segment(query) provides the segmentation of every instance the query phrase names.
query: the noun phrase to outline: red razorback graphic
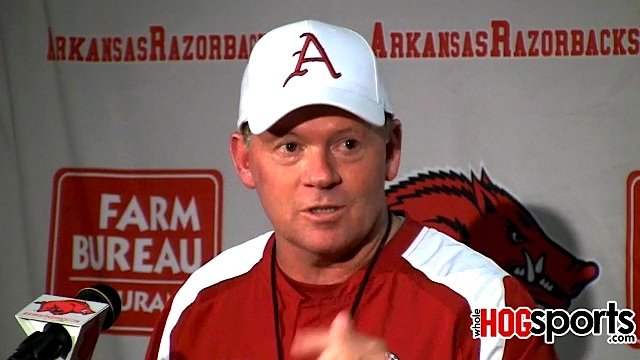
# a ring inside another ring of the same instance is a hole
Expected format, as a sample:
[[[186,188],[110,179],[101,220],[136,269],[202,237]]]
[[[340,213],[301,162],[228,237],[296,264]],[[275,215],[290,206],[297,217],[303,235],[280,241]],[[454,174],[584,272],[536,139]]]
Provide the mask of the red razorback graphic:
[[[520,202],[507,192],[493,183],[482,168],[481,178],[477,179],[473,172],[470,179],[463,174],[450,171],[420,173],[390,187],[387,191],[387,202],[391,210],[401,212],[424,225],[434,228],[462,242],[492,259],[505,270],[521,280],[537,303],[548,308],[568,308],[571,301],[591,282],[599,276],[598,264],[580,260],[551,240],[531,214]]]
[[[86,302],[78,300],[53,300],[51,301],[39,301],[35,303],[40,305],[38,312],[49,312],[55,315],[63,315],[71,313],[75,313],[85,315],[91,314],[95,313]]]

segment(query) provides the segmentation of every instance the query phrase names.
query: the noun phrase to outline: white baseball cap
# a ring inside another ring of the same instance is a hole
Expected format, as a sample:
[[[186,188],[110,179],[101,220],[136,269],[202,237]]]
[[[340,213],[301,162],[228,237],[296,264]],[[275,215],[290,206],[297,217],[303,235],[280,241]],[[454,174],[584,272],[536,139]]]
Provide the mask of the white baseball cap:
[[[252,133],[259,134],[265,131],[290,112],[306,105],[319,104],[331,105],[350,112],[375,126],[383,126],[385,119],[385,112],[393,113],[381,76],[379,67],[372,49],[363,37],[350,29],[312,20],[306,20],[279,27],[265,34],[254,46],[243,76],[237,125],[239,129],[243,123],[247,122]]]

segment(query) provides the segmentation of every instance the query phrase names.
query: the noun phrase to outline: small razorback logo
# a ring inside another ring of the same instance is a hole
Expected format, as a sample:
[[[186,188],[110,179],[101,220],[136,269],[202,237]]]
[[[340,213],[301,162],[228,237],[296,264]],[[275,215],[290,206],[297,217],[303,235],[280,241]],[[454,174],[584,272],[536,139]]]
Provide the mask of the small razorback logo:
[[[399,211],[422,224],[436,229],[458,240],[492,259],[507,272],[520,279],[536,302],[548,308],[568,308],[571,302],[587,285],[598,277],[599,269],[597,263],[581,261],[552,240],[530,213],[515,197],[493,183],[483,169],[480,180],[472,173],[470,179],[463,174],[450,171],[420,173],[390,187],[387,191],[387,203],[392,211]]]
[[[38,312],[49,312],[55,315],[63,315],[71,313],[75,313],[85,315],[91,314],[95,313],[90,307],[88,303],[78,300],[54,300],[50,301],[40,301],[34,302],[40,305]]]

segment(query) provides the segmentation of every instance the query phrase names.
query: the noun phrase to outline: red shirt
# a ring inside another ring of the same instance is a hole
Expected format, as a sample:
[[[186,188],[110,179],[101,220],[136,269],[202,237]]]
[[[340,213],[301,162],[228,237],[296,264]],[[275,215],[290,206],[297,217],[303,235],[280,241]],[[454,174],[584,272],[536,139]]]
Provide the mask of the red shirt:
[[[471,308],[510,306],[535,306],[520,284],[486,258],[443,234],[406,219],[404,224],[384,248],[374,268],[354,317],[355,328],[364,334],[384,339],[389,349],[402,359],[555,359],[554,350],[535,337],[524,340],[473,339],[471,329]],[[277,340],[275,332],[270,270],[273,236],[269,233],[220,254],[192,275],[166,307],[147,351],[147,359],[277,359]],[[304,328],[328,327],[339,311],[350,309],[365,272],[366,265],[343,283],[325,286],[304,284],[294,281],[278,270],[276,277],[281,338],[285,359],[290,359],[289,350],[296,332]]]

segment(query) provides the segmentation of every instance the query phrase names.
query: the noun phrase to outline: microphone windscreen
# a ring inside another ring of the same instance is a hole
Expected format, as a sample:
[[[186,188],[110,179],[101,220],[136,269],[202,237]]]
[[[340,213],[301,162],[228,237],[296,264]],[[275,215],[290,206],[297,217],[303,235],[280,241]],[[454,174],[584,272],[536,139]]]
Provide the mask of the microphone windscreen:
[[[107,304],[108,306],[106,317],[102,325],[102,330],[106,330],[109,329],[119,316],[121,311],[121,300],[116,290],[105,284],[96,284],[89,287],[81,289],[78,293],[75,298],[82,300],[98,302]]]

